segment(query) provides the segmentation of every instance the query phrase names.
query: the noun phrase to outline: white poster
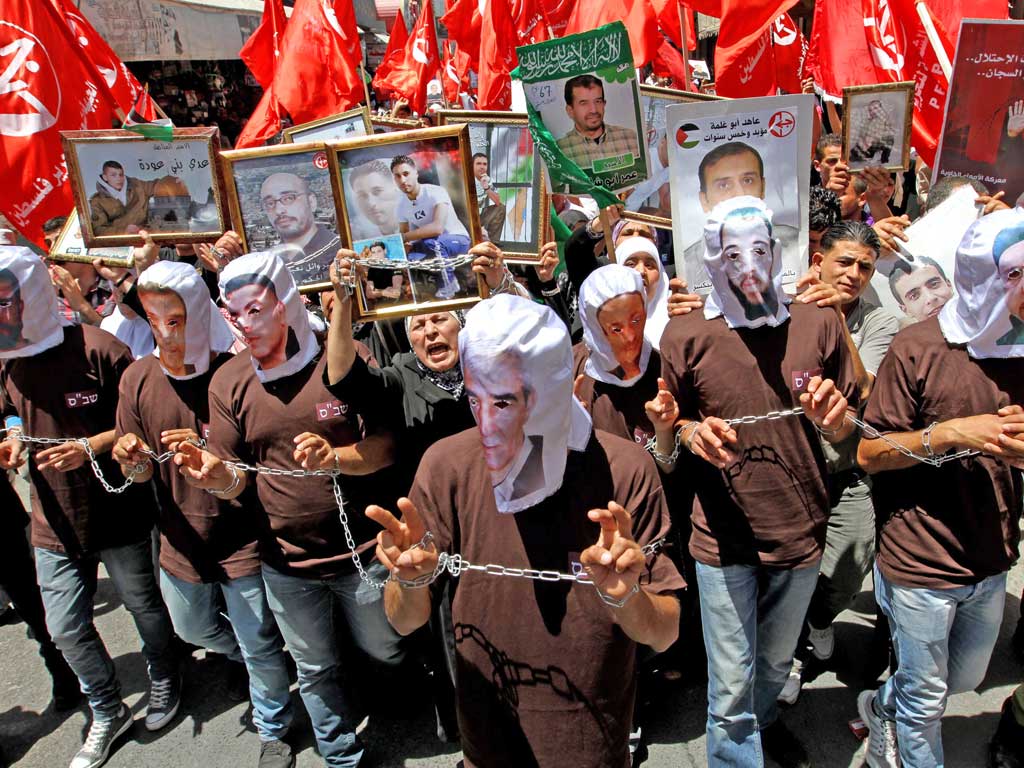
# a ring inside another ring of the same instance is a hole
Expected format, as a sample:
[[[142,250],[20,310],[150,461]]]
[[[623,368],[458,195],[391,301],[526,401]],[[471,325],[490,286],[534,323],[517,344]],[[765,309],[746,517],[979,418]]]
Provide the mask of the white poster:
[[[813,95],[803,94],[773,97],[680,104],[668,107],[669,153],[673,229],[677,273],[687,278],[690,289],[704,295],[712,289],[703,261],[704,250],[703,230],[708,213],[721,201],[744,194],[762,198],[773,213],[773,238],[780,240],[783,250],[783,285],[791,289],[808,264],[808,212],[809,174],[806,170],[811,154]]]

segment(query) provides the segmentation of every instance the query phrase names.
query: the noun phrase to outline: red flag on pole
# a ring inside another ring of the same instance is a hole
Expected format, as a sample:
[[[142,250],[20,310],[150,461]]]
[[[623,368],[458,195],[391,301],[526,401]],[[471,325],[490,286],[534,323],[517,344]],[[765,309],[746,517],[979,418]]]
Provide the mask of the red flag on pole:
[[[281,48],[286,22],[286,18],[282,0],[264,0],[264,8],[260,24],[241,48],[239,56],[249,69],[259,84],[266,90],[270,88],[281,52]]]
[[[649,0],[605,0],[601,2],[594,0],[583,0],[578,2],[567,24],[563,36],[584,32],[615,21],[621,21],[625,24],[628,34],[636,68],[640,68],[651,61],[662,42],[662,36],[658,29],[657,17]]]
[[[114,105],[109,91],[73,36],[65,20],[51,3],[19,0],[0,0],[0,144],[0,165],[4,170],[4,183],[0,187],[0,210],[27,239],[43,245],[42,224],[50,218],[66,215],[74,205],[60,135],[61,131],[110,128],[114,121]]]
[[[685,58],[666,36],[651,63],[654,74],[659,77],[671,78],[673,87],[680,90],[686,90],[687,80],[687,70],[688,64]]]
[[[380,85],[397,63],[401,62],[404,57],[404,50],[409,35],[403,14],[400,10],[396,15],[391,29],[387,47],[383,58],[375,73],[371,84],[374,89],[382,92],[386,90]]]
[[[771,53],[771,37],[764,43],[764,34],[778,17],[795,4],[797,0],[722,0],[721,26],[715,53],[715,70],[716,90],[720,95],[737,96],[769,95],[775,91],[770,87],[763,87],[768,80],[774,81],[774,72],[767,79],[759,69],[765,62],[765,52]],[[720,84],[724,78],[728,84],[737,84],[742,90],[722,91]],[[768,55],[768,62],[774,70],[774,64]],[[751,87],[756,82],[758,87]]]
[[[814,79],[816,90],[832,101],[841,102],[843,87],[877,83],[875,70],[864,35],[853,33],[864,28],[864,20],[860,4],[847,0],[818,0],[815,5],[811,36],[805,69]]]
[[[239,149],[263,145],[278,132],[282,129],[278,103],[271,87],[264,92],[262,97],[237,138],[235,144],[235,148]]]
[[[443,46],[443,73],[442,80],[445,97],[449,104],[456,108],[460,105],[460,93],[469,91],[469,56],[456,47],[453,53],[450,49],[452,47],[447,44]]]
[[[552,38],[542,6],[541,0],[510,0],[508,4],[513,20],[517,38],[516,45],[526,45],[542,42]],[[484,47],[483,40],[480,47]]]
[[[424,1],[419,18],[411,31],[401,59],[381,82],[381,87],[388,89],[406,98],[414,111],[423,114],[426,107],[426,84],[436,77],[440,69],[440,60],[431,3]]]
[[[739,98],[769,96],[777,94],[776,77],[776,68],[772,43],[772,29],[766,28],[752,43],[748,48],[740,52],[738,56],[733,52],[730,65],[722,69],[718,69],[718,56],[716,52],[716,69],[715,76],[716,94],[730,98]]]
[[[554,38],[563,36],[570,17],[574,11],[577,0],[543,0],[539,10],[544,14],[547,26]]]
[[[125,113],[130,111],[142,90],[141,85],[103,38],[86,18],[82,12],[67,0],[53,0],[58,10],[65,20],[86,57],[96,69],[102,81],[109,90],[114,103]]]
[[[487,0],[483,18],[480,43],[481,49],[477,94],[477,105],[479,109],[499,110],[508,110],[511,105],[511,79],[509,74],[516,66],[518,62],[515,50],[517,35],[507,0]]]
[[[279,103],[297,124],[336,114],[358,105],[365,97],[360,71],[361,53],[352,0],[297,0],[281,41],[279,63],[274,75],[273,91]]]
[[[801,93],[804,65],[808,46],[805,38],[787,12],[779,16],[772,24],[771,30],[776,84],[779,89],[792,94]]]
[[[469,56],[471,66],[474,70],[479,71],[480,42],[482,19],[480,9],[480,0],[454,0],[449,4],[447,12],[438,20],[448,29],[449,39],[456,42],[461,50]]]
[[[696,49],[696,38],[693,26],[693,11],[678,0],[650,0],[656,15],[658,25],[664,34],[668,36],[677,47],[683,51],[688,51]]]

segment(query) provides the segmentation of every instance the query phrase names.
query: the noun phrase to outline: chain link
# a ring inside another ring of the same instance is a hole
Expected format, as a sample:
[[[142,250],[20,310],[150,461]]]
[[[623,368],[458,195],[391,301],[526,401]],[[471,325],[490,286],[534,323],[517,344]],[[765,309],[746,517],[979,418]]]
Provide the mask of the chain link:
[[[359,258],[352,260],[355,264],[369,268],[386,269],[394,271],[407,270],[415,270],[433,273],[439,273],[449,269],[454,269],[471,263],[477,258],[469,253],[451,257],[437,256],[420,260],[393,260],[385,258]]]
[[[106,491],[112,494],[119,494],[125,491],[133,484],[135,476],[143,472],[145,467],[137,465],[128,469],[125,476],[127,480],[120,486],[113,486],[106,479],[99,465],[94,452],[87,438],[46,438],[27,436],[22,433],[20,429],[3,430],[6,435],[23,443],[29,444],[55,446],[70,443],[77,443],[83,446],[93,473]]]

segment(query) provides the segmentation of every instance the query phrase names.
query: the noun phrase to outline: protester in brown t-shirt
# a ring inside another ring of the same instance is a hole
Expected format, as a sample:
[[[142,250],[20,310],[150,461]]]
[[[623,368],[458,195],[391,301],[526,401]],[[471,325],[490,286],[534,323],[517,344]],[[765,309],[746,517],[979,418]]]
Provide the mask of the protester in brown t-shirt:
[[[97,456],[97,466],[111,484],[121,477],[109,453],[113,443],[119,379],[133,360],[129,349],[109,334],[91,326],[60,327],[56,313],[56,294],[43,261],[26,248],[0,247],[0,378],[5,410],[22,418],[25,436],[67,441],[48,448],[21,441],[15,436],[0,443],[0,469],[16,468],[28,458],[32,490],[32,539],[49,632],[77,676],[94,715],[87,741],[75,758],[75,765],[100,765],[114,741],[132,725],[132,713],[122,702],[114,665],[93,623],[93,607],[99,563],[103,562],[125,607],[130,611],[141,636],[152,686],[145,722],[150,731],[168,724],[178,709],[180,687],[170,622],[154,577],[150,540],[152,500],[146,488],[132,486],[117,494],[105,492],[90,466],[88,452]]]
[[[456,639],[458,709],[466,766],[533,766],[629,766],[628,735],[633,701],[635,644],[641,642],[663,650],[676,638],[679,605],[670,592],[684,585],[671,563],[663,555],[645,559],[640,547],[666,535],[669,521],[656,468],[639,446],[596,430],[571,393],[571,348],[565,327],[550,310],[518,297],[499,296],[472,309],[459,339],[467,390],[479,427],[439,441],[424,456],[410,498],[399,501],[402,522],[381,507],[370,507],[366,514],[387,529],[378,536],[378,558],[406,582],[433,573],[440,552],[476,563],[589,575],[592,585],[564,580],[547,582],[463,572],[455,584],[453,611]],[[408,589],[395,580],[384,589],[389,619],[404,634],[425,623],[430,611],[430,590]],[[417,548],[428,530],[434,539]]]
[[[869,748],[885,765],[942,766],[941,720],[948,694],[974,689],[983,679],[1001,625],[1007,572],[1018,557],[1019,522],[1024,496],[1019,468],[1024,468],[1024,346],[1003,344],[1003,336],[1011,325],[1007,283],[997,267],[1001,249],[1024,246],[1024,209],[991,212],[970,226],[957,250],[955,270],[956,294],[936,317],[911,326],[898,333],[878,373],[864,419],[885,437],[862,437],[857,461],[874,476],[873,495],[880,533],[875,572],[875,597],[888,618],[899,668],[879,690],[862,691],[857,707],[871,732]],[[926,462],[962,451],[981,452],[933,466]]]
[[[339,651],[335,636],[337,616],[360,651],[382,665],[397,666],[404,656],[400,639],[385,619],[380,591],[366,582],[387,576],[382,565],[369,562],[373,527],[357,510],[389,491],[372,473],[392,463],[393,446],[390,434],[379,432],[369,419],[359,420],[348,404],[331,395],[323,383],[326,359],[314,335],[296,285],[281,259],[271,253],[252,253],[233,260],[219,273],[221,296],[250,349],[219,367],[210,384],[210,433],[207,451],[187,442],[180,444],[174,460],[190,481],[224,499],[235,499],[252,483],[271,532],[261,551],[263,577],[271,610],[297,665],[301,696],[313,723],[319,751],[329,764],[358,763],[364,750],[354,731],[358,720],[339,679]],[[339,472],[345,512],[337,505],[330,470]],[[240,462],[285,473],[254,473],[224,462]],[[293,477],[289,472],[301,469],[322,474]]]
[[[136,466],[144,470],[132,476],[135,482],[148,482],[153,476],[159,501],[160,557],[160,586],[177,634],[187,642],[227,656],[236,688],[248,675],[254,722],[261,741],[260,768],[287,768],[294,763],[290,746],[282,740],[292,722],[290,688],[282,641],[265,595],[257,547],[262,521],[251,505],[219,499],[188,483],[169,460],[154,466],[152,452],[174,451],[182,440],[207,439],[209,421],[208,391],[212,375],[229,360],[234,337],[211,300],[205,283],[191,265],[164,261],[141,273],[136,286],[158,349],[129,366],[121,380],[117,419],[118,440],[112,453],[126,475]]]
[[[708,271],[714,288],[703,311],[671,319],[661,340],[663,378],[679,404],[682,445],[695,456],[683,456],[676,468],[695,489],[690,550],[696,562],[709,671],[708,755],[710,764],[760,764],[762,749],[783,764],[797,764],[807,758],[801,746],[778,719],[777,697],[789,673],[803,618],[814,587],[825,536],[828,501],[825,460],[816,429],[834,443],[852,434],[853,423],[844,422],[848,398],[855,398],[855,381],[841,321],[834,311],[787,300],[782,290],[781,255],[769,212],[758,198],[738,197],[719,204],[711,213],[705,232]],[[796,408],[803,414],[735,426],[726,421]]]

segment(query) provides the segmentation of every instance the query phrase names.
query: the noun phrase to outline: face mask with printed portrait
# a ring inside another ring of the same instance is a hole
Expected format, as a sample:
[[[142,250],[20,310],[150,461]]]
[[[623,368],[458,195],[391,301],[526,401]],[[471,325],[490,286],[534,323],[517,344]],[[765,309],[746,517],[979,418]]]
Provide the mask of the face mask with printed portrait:
[[[29,357],[61,343],[63,339],[63,331],[57,315],[57,295],[45,263],[29,249],[16,246],[0,246],[0,359]]]
[[[637,270],[618,264],[610,264],[593,271],[581,285],[579,296],[585,343],[589,353],[585,368],[586,374],[597,381],[624,387],[631,386],[645,373],[649,361],[652,345],[645,335],[647,314],[645,282]]]

